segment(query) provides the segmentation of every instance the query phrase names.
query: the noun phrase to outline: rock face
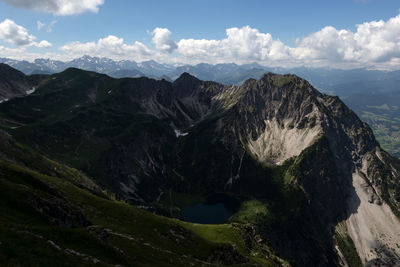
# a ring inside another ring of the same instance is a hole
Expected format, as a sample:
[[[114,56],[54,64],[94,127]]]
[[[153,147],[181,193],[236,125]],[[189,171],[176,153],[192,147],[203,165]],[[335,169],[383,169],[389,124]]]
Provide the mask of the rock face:
[[[174,192],[201,195],[224,192],[246,198],[262,200],[268,207],[269,212],[256,223],[258,232],[285,258],[298,266],[334,266],[346,261],[350,266],[355,256],[362,263],[382,262],[388,264],[397,260],[400,255],[397,238],[393,236],[400,227],[398,219],[400,203],[400,161],[381,150],[368,125],[364,123],[337,97],[321,94],[306,81],[294,75],[279,75],[268,73],[259,80],[249,79],[241,86],[225,86],[212,82],[205,82],[185,73],[172,83],[144,78],[118,80],[95,73],[70,69],[43,82],[35,94],[0,105],[0,110],[8,120],[26,125],[9,131],[19,140],[60,161],[64,161],[85,172],[110,190],[133,203],[147,206],[171,214],[162,199],[172,202]],[[339,231],[346,242],[341,242],[336,234],[339,224],[346,226]],[[216,253],[215,262],[223,260]],[[341,261],[335,249],[340,249]]]

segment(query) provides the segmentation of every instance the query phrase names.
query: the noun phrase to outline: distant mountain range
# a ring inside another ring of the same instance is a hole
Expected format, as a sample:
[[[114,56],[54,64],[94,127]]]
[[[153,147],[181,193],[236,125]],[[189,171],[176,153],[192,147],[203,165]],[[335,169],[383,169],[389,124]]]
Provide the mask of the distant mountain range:
[[[140,63],[128,60],[117,61],[107,58],[84,56],[67,62],[47,59],[37,59],[32,62],[15,60],[6,58],[0,58],[0,63],[4,63],[28,75],[33,74],[51,74],[61,72],[68,68],[73,67],[85,70],[103,73],[115,78],[130,77],[140,77],[144,76],[159,79],[163,79],[171,81],[177,79],[182,73],[187,72],[202,80],[206,80],[218,82],[224,84],[234,84],[239,85],[250,78],[260,79],[266,72],[272,72],[281,74],[290,73],[295,74],[308,80],[317,88],[324,92],[346,97],[355,94],[370,92],[384,92],[400,90],[400,71],[385,71],[362,69],[356,69],[346,70],[323,68],[308,68],[304,67],[292,68],[276,68],[260,65],[256,63],[239,65],[233,63],[212,65],[210,64],[202,63],[195,65],[188,65],[176,66],[169,64],[162,64],[153,60]]]

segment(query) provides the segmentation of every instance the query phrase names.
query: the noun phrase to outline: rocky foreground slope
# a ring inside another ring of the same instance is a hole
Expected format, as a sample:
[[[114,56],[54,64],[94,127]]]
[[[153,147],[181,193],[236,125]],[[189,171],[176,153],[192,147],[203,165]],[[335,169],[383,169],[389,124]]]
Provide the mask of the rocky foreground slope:
[[[34,149],[47,157],[69,165],[85,173],[97,184],[129,202],[171,217],[178,216],[181,209],[194,201],[216,193],[228,194],[241,202],[241,209],[231,219],[232,223],[251,224],[255,231],[279,256],[295,266],[382,265],[394,266],[400,257],[399,223],[400,191],[399,185],[400,161],[381,149],[367,124],[363,123],[338,97],[321,94],[306,81],[294,75],[267,74],[259,80],[249,79],[241,86],[224,86],[218,83],[201,81],[186,73],[172,83],[164,80],[158,81],[146,78],[128,79],[113,79],[105,75],[73,69],[69,69],[59,74],[36,77],[38,87],[33,94],[0,104],[1,126],[19,142]],[[258,203],[256,209],[245,209],[253,203]]]

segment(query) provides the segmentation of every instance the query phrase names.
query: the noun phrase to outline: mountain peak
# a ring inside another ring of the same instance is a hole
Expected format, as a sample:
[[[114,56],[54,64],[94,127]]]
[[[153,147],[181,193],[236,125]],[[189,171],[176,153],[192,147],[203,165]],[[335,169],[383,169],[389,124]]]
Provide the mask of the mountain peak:
[[[200,80],[196,77],[192,75],[187,72],[183,72],[174,82],[175,83],[182,83],[195,82],[199,82]]]
[[[279,74],[270,72],[266,72],[259,80],[252,78],[247,79],[243,84],[243,85],[250,86],[255,83],[265,83],[269,84],[273,87],[282,87],[290,83],[290,82],[297,83],[301,82],[305,82],[309,83],[307,81],[293,74]]]
[[[274,81],[281,81],[283,80],[288,81],[303,80],[303,79],[294,74],[279,74],[271,72],[266,72],[261,79],[262,80],[269,80],[267,79]]]

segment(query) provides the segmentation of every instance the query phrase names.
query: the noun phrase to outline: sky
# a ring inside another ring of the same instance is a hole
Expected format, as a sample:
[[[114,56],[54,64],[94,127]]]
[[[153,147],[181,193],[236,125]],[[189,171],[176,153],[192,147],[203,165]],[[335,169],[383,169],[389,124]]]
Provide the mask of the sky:
[[[5,57],[32,61],[36,58],[47,58],[61,60],[69,60],[85,55],[111,58],[117,60],[133,60],[139,62],[147,60],[155,60],[162,63],[184,64],[211,63],[232,63],[242,64],[255,62],[265,66],[284,67],[304,66],[313,67],[355,68],[362,67],[378,69],[400,69],[400,0],[229,0],[157,0],[0,0],[0,57]]]

